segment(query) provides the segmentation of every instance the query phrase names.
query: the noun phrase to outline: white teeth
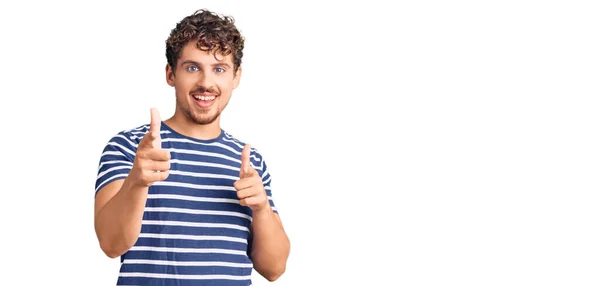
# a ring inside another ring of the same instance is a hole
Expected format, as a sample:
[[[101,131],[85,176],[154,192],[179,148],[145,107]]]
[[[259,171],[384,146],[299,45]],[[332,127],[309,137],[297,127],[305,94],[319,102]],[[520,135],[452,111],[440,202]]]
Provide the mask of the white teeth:
[[[215,99],[215,96],[201,96],[195,95],[194,98],[198,100],[211,101]]]

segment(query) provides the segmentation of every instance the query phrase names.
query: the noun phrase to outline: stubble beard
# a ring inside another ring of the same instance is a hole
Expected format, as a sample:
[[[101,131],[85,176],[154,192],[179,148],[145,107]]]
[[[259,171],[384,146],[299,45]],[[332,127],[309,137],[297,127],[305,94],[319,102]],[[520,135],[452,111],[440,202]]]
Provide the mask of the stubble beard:
[[[192,107],[188,105],[187,106],[188,102],[182,102],[179,100],[177,100],[179,106],[183,112],[183,113],[189,120],[195,124],[202,125],[207,125],[211,124],[216,121],[219,117],[222,111],[218,106],[214,106],[211,108],[216,108],[217,110],[215,114],[209,117],[210,110],[201,111],[200,113],[193,112],[191,111]],[[218,101],[218,98],[214,99]]]

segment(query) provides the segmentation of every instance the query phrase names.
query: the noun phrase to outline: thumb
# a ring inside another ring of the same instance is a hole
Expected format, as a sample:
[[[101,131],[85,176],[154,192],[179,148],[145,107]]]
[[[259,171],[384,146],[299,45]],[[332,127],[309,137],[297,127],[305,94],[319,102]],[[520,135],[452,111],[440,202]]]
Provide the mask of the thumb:
[[[241,161],[240,178],[248,177],[251,173],[252,169],[250,161],[250,150],[251,146],[249,144],[245,145],[242,151],[241,157]]]
[[[147,139],[151,144],[153,148],[157,148],[159,149],[161,148],[160,133],[160,129],[161,121],[159,113],[157,109],[155,108],[151,108],[151,119],[149,131],[147,133],[145,137],[149,137]]]

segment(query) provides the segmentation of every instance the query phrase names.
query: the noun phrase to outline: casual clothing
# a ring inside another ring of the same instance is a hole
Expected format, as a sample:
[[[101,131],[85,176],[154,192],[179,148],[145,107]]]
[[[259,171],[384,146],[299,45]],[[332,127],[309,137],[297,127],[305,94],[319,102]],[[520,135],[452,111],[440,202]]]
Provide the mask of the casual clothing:
[[[155,182],[149,189],[140,235],[134,246],[121,256],[121,266],[117,285],[124,285],[212,285],[251,285],[252,262],[249,257],[250,247],[248,238],[252,215],[251,208],[240,205],[233,183],[239,179],[242,150],[245,144],[223,130],[218,138],[210,140],[199,140],[178,133],[162,122],[160,131],[162,148],[171,151],[169,177],[164,181]],[[96,193],[112,181],[125,178],[132,167],[138,144],[150,127],[146,124],[133,129],[122,131],[109,140],[101,156],[96,184]],[[271,207],[277,212],[271,196],[271,177],[263,157],[256,149],[251,148],[250,162],[261,176]]]

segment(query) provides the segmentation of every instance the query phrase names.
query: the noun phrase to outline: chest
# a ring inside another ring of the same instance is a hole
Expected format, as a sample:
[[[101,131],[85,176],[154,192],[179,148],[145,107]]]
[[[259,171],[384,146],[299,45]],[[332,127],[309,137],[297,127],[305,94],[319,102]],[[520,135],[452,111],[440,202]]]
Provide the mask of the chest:
[[[181,213],[197,215],[231,215],[241,217],[248,217],[251,213],[249,208],[240,205],[234,183],[239,177],[240,164],[237,159],[220,152],[214,148],[200,148],[203,146],[186,146],[166,144],[162,147],[168,149],[171,155],[169,175],[166,180],[154,183],[149,189],[146,208],[168,210],[168,217],[181,216]]]

